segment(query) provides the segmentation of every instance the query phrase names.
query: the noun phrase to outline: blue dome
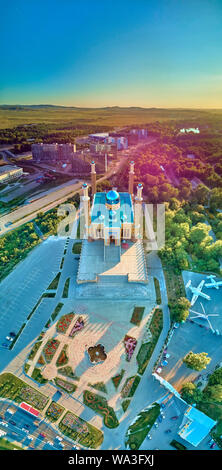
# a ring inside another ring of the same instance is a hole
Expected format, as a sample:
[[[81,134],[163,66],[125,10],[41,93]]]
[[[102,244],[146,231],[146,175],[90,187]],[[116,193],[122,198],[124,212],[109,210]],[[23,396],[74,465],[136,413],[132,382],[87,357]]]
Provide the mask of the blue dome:
[[[111,190],[107,193],[106,198],[108,203],[113,204],[118,202],[119,200],[119,194],[118,192],[114,190]]]

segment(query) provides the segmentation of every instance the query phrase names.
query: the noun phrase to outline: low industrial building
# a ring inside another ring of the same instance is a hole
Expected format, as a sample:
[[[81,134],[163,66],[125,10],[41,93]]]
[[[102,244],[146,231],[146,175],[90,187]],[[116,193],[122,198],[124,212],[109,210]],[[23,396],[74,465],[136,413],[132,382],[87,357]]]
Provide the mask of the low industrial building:
[[[0,184],[8,183],[9,182],[19,177],[23,174],[23,169],[14,165],[2,165],[4,166],[0,166]]]
[[[216,421],[215,421],[197,409],[193,406],[189,406],[185,412],[180,428],[179,433],[178,431],[179,436],[191,444],[196,448],[200,443],[210,432],[212,428],[216,425]]]

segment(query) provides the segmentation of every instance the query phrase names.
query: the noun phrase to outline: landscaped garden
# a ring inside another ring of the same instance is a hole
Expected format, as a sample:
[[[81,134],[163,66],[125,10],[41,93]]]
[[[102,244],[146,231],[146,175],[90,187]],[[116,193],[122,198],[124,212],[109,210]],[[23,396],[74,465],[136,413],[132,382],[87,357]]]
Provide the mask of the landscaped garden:
[[[140,325],[142,318],[144,313],[145,307],[135,307],[130,321],[134,324],[138,326]]]
[[[160,412],[160,405],[156,403],[150,407],[140,412],[136,420],[130,426],[127,431],[125,445],[128,445],[130,449],[134,450],[139,449],[142,443],[150,431]]]
[[[66,282],[65,283],[62,296],[63,298],[67,298],[68,296],[69,286],[70,282],[70,278],[67,278]]]
[[[54,380],[56,385],[61,388],[65,391],[69,393],[73,393],[76,389],[77,387],[76,385],[72,383],[61,379],[57,377]]]
[[[89,383],[88,385],[91,387],[95,388],[96,390],[101,391],[105,393],[107,393],[107,390],[105,384],[102,382],[98,382],[94,384]]]
[[[60,405],[53,401],[52,401],[49,406],[46,412],[46,416],[50,421],[54,421],[53,422],[58,420],[64,411],[65,410],[63,406]]]
[[[52,339],[54,338],[50,339],[49,339],[43,349],[44,356],[46,360],[47,363],[51,362],[52,359],[60,343],[57,339]]]
[[[67,352],[66,352],[68,345],[64,345],[64,346],[56,362],[56,365],[57,367],[65,365],[68,363],[69,359],[67,355]]]
[[[58,333],[63,333],[65,334],[71,323],[74,317],[74,313],[70,313],[62,316],[58,321],[56,325],[56,329]]]
[[[61,374],[70,378],[72,378],[76,380],[79,380],[79,377],[76,376],[73,371],[71,367],[69,366],[65,366],[67,367],[63,367],[59,368],[59,374]]]
[[[43,377],[41,373],[41,370],[38,368],[34,368],[34,369],[31,376],[32,378],[41,384],[44,384],[48,382],[48,380]]]
[[[55,290],[57,289],[61,274],[61,272],[58,272],[56,276],[52,281],[48,287],[47,290]]]
[[[23,381],[10,373],[4,373],[0,375],[0,397],[10,399],[18,403],[24,401],[31,405],[39,410],[43,410],[47,403],[49,398],[42,394],[32,387],[27,384]]]
[[[59,424],[59,430],[65,435],[71,439],[78,442],[81,445],[85,447],[90,448],[96,449],[102,444],[103,440],[103,433],[98,429],[85,421],[81,418],[70,412],[67,412]]]
[[[42,343],[42,341],[37,341],[34,345],[28,357],[28,359],[32,360],[35,356]]]
[[[73,255],[74,254],[80,254],[81,252],[82,242],[74,242],[72,250]]]
[[[60,302],[59,304],[58,302],[58,304],[54,310],[51,316],[52,321],[54,321],[56,317],[59,313],[64,304]]]
[[[159,306],[161,303],[161,295],[159,281],[158,279],[154,277],[154,282],[156,294],[156,301]]]
[[[112,381],[114,385],[115,388],[117,389],[122,379],[125,372],[125,371],[123,368],[120,373],[121,374],[115,375],[117,376],[112,377]]]
[[[140,348],[139,350],[136,358],[138,363],[138,373],[143,374],[146,368],[151,357],[163,327],[163,314],[161,309],[156,309],[153,315],[149,328],[152,334],[152,338],[150,342],[143,343]]]
[[[141,379],[140,378],[138,375],[133,376],[128,378],[127,379],[124,384],[121,391],[121,395],[123,398],[128,397],[132,397],[134,394],[138,386]]]
[[[129,361],[130,361],[134,352],[135,348],[137,344],[137,340],[134,338],[130,336],[126,335],[124,339],[124,344],[126,352],[126,360]]]
[[[108,405],[107,400],[99,395],[93,393],[85,390],[83,395],[83,399],[84,403],[85,404],[94,410],[99,414],[103,416],[104,424],[109,428],[114,428],[118,426],[119,424],[118,420],[113,409]]]
[[[82,317],[80,316],[75,323],[69,335],[71,337],[73,337],[77,332],[82,330],[84,327],[84,322]]]

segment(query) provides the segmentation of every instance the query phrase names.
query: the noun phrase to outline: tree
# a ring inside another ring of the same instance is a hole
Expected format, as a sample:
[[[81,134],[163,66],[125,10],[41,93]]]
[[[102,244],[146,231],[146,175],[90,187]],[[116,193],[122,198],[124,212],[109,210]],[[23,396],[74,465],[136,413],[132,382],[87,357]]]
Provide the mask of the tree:
[[[204,398],[207,399],[211,400],[215,402],[222,402],[222,384],[215,384],[217,385],[207,386],[204,392]]]
[[[182,397],[186,402],[191,404],[194,403],[200,402],[202,399],[202,393],[198,388],[196,385],[191,382],[185,382],[187,383],[183,384],[181,392]]]
[[[208,202],[208,198],[210,194],[210,191],[208,187],[202,184],[199,184],[195,190],[193,192],[193,196],[195,200],[201,204],[205,204]]]
[[[178,322],[181,322],[186,321],[187,318],[189,314],[190,303],[188,299],[184,297],[180,297],[176,302],[169,304],[169,307],[174,320]]]
[[[195,370],[200,371],[203,369],[205,369],[208,364],[210,363],[211,359],[212,358],[208,357],[208,353],[203,352],[201,353],[193,353],[191,350],[185,357],[183,360],[187,367]]]

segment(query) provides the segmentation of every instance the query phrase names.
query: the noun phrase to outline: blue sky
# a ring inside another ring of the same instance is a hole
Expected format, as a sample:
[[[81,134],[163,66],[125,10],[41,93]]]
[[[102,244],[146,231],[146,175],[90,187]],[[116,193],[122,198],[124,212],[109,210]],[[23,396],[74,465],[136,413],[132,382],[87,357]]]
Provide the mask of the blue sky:
[[[222,0],[52,0],[12,0],[8,2],[0,0],[1,14],[0,42],[1,50],[0,103],[15,104],[32,104],[47,103],[64,105],[97,107],[104,106],[185,107],[222,107]]]

